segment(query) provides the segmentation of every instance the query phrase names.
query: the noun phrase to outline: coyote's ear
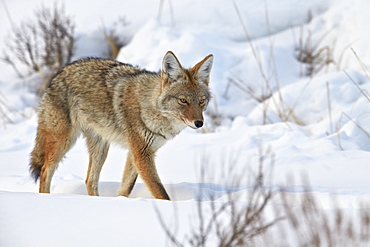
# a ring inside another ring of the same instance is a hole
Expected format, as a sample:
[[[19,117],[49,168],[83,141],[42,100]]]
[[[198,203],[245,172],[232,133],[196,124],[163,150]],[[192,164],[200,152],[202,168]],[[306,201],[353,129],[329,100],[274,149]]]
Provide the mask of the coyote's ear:
[[[162,63],[162,75],[164,74],[168,76],[169,78],[173,79],[177,79],[180,74],[181,76],[183,68],[180,63],[172,51],[168,51],[164,57]]]
[[[210,54],[192,68],[197,78],[206,83],[207,86],[209,83],[209,78],[211,70],[213,63],[213,56],[214,55]]]

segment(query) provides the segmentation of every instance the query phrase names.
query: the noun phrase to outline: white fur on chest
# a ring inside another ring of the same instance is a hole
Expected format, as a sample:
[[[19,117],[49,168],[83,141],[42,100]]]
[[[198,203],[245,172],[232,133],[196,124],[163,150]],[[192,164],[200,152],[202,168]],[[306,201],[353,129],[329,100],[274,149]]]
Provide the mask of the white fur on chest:
[[[169,140],[173,138],[183,130],[186,126],[183,122],[175,120],[171,122],[165,121],[155,121],[151,121],[145,122],[146,126],[155,136],[154,140],[152,144],[152,149],[157,150],[161,147]]]

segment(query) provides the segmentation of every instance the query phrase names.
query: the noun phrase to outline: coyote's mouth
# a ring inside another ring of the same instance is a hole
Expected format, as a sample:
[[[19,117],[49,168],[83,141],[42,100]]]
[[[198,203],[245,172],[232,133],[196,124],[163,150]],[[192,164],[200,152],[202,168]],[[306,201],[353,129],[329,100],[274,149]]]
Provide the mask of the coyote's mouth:
[[[189,127],[193,129],[198,129],[202,127],[203,125],[203,121],[200,120],[190,121],[187,120],[182,117],[180,117],[181,121],[183,122]]]
[[[193,128],[191,129],[196,129],[195,126],[193,126],[192,127],[191,122],[187,121],[186,119],[181,116],[179,116],[179,119],[185,124],[189,127]]]

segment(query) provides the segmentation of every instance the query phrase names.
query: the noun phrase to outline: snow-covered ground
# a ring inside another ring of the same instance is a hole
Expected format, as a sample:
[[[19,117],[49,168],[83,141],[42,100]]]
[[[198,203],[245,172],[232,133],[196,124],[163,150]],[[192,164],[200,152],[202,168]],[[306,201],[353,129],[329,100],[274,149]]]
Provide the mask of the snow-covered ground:
[[[276,193],[284,186],[289,197],[305,196],[309,184],[318,208],[331,213],[339,208],[349,216],[370,210],[370,106],[369,98],[370,84],[370,34],[368,30],[370,2],[366,0],[322,0],[306,1],[294,0],[274,1],[270,0],[224,1],[163,1],[163,8],[158,18],[160,1],[87,1],[64,0],[65,11],[76,21],[77,48],[75,58],[86,56],[103,56],[107,51],[101,27],[116,28],[122,36],[131,42],[119,52],[118,60],[138,65],[149,70],[160,70],[162,56],[171,49],[184,66],[191,66],[212,52],[215,57],[211,78],[213,101],[208,109],[204,133],[187,129],[160,149],[156,158],[158,173],[174,202],[154,200],[139,178],[130,198],[115,197],[121,178],[127,152],[116,146],[112,147],[100,177],[100,197],[87,197],[84,181],[87,170],[88,156],[84,142],[81,138],[60,165],[54,177],[51,195],[38,194],[38,185],[31,179],[28,171],[29,155],[33,147],[37,123],[36,109],[38,100],[25,83],[37,80],[38,76],[34,75],[24,81],[18,78],[10,66],[0,62],[0,118],[4,112],[11,120],[1,117],[0,141],[0,246],[171,246],[160,223],[156,209],[160,211],[165,222],[182,238],[189,235],[199,222],[197,211],[198,199],[206,210],[212,200],[219,206],[232,194],[237,205],[246,205],[262,156],[266,177],[265,188]],[[22,20],[33,19],[33,11],[43,4],[52,6],[52,1],[5,1],[0,4],[0,49],[3,50],[12,25],[18,25]],[[329,57],[333,61],[311,77],[305,75],[308,65],[298,62],[299,47],[308,47],[319,57]],[[305,237],[291,234],[287,227],[289,237],[274,236],[274,246],[294,246]],[[278,196],[270,200],[266,212],[268,219],[274,219],[270,209],[283,206]],[[289,200],[289,207],[302,207],[300,200]],[[288,227],[281,222],[270,229],[272,235],[280,226]],[[120,26],[118,20],[124,16],[129,25]],[[207,246],[215,246],[217,241],[211,237]],[[352,230],[361,229],[359,222]],[[210,115],[220,115],[217,119]]]

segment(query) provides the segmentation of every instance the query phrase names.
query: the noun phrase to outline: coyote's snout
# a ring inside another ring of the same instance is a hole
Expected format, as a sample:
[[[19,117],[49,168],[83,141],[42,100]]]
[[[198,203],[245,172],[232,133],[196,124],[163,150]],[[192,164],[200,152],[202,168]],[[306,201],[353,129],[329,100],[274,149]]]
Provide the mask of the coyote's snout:
[[[40,193],[49,193],[52,177],[61,159],[75,143],[78,136],[82,133],[85,138],[89,154],[89,162],[86,186],[89,195],[98,195],[98,185],[99,175],[108,153],[110,143],[116,143],[129,150],[121,186],[117,195],[129,196],[139,174],[155,198],[162,199],[170,199],[158,176],[154,162],[154,155],[157,150],[187,126],[195,129],[204,126],[203,113],[210,99],[209,84],[209,77],[214,57],[210,55],[190,69],[184,69],[176,57],[172,52],[167,52],[163,59],[161,73],[149,72],[127,64],[111,60],[90,58],[77,61],[65,67],[52,79],[51,83],[40,104],[38,126],[35,146],[31,154],[30,172],[36,181],[40,178]]]

